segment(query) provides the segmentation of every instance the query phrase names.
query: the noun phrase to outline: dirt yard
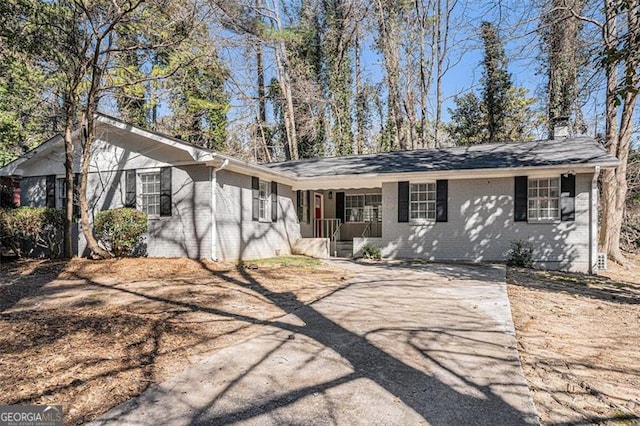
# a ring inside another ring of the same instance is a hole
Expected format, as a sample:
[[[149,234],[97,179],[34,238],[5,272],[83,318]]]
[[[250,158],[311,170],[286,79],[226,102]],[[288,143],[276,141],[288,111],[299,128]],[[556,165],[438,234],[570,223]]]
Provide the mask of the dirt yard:
[[[127,259],[103,261],[75,260],[68,262],[31,261],[0,265],[0,404],[63,404],[66,424],[81,424],[140,393],[152,384],[168,378],[215,350],[247,337],[266,321],[281,316],[342,286],[347,281],[343,272],[304,258],[290,257],[238,266],[179,259]]]
[[[640,268],[635,266],[628,270],[610,264],[610,270],[597,277],[577,274],[544,272],[512,268],[508,270],[508,289],[523,368],[533,394],[534,400],[543,424],[640,424]],[[640,259],[633,259],[640,264]]]

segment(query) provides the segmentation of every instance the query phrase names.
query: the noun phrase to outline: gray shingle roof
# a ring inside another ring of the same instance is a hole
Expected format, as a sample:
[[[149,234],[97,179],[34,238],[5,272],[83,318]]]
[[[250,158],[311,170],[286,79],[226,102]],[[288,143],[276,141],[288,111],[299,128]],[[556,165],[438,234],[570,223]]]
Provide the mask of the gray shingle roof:
[[[266,164],[265,166],[281,172],[289,173],[301,178],[383,173],[424,172],[463,170],[575,165],[576,166],[615,166],[619,160],[610,154],[594,138],[578,137],[569,139],[480,145],[464,147],[452,147],[435,150],[417,150],[370,154],[353,156],[312,159]]]

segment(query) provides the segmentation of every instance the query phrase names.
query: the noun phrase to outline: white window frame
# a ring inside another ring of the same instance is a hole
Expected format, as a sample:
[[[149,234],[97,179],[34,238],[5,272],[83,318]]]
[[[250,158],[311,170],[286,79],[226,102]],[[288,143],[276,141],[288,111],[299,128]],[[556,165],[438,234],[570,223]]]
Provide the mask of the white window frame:
[[[344,215],[345,223],[363,223],[364,203],[364,194],[345,194],[345,206]]]
[[[410,182],[409,187],[409,222],[419,224],[432,223],[436,223],[436,210],[437,212],[436,200],[437,196],[436,181],[422,181],[420,182]],[[423,213],[425,217],[420,217]]]
[[[146,213],[148,218],[160,218],[160,206],[161,184],[161,174],[160,169],[148,169],[137,172],[137,194],[138,192],[137,203],[138,210]],[[158,187],[157,198],[157,213],[150,213],[148,210],[149,205],[145,206],[146,196],[150,196],[157,195],[153,193],[148,194],[144,192],[145,187],[145,183],[143,179],[149,176],[157,176],[157,183]]]
[[[560,204],[561,194],[561,189],[560,187],[561,181],[559,176],[543,176],[539,177],[529,177],[527,184],[527,218],[528,222],[537,223],[552,223],[559,222],[561,218],[561,208]]]
[[[259,221],[264,222],[271,222],[271,182],[260,179],[259,182],[258,208],[259,212]]]
[[[363,223],[372,222],[371,218],[377,217],[377,223],[382,221],[382,193],[362,193],[360,194],[345,194],[345,208],[344,213],[345,223]],[[380,204],[375,204],[371,203],[367,204],[367,197],[372,197],[370,196],[380,197]],[[353,204],[348,202],[348,197],[361,199],[361,206],[360,203],[354,206]],[[351,216],[347,213],[354,210],[361,212],[355,215],[357,220],[350,220]],[[373,212],[377,211],[377,215]],[[366,220],[368,216],[370,220]]]

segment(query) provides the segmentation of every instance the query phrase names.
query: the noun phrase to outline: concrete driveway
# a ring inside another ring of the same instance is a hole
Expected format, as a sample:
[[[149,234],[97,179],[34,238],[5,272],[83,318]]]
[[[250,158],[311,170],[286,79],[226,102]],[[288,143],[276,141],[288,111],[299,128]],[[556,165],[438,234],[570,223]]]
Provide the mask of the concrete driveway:
[[[344,261],[336,263],[357,275],[341,289],[272,323],[253,337],[218,352],[166,382],[151,388],[139,397],[107,413],[95,424],[274,424],[351,424],[516,425],[538,423],[535,409],[520,366],[505,284],[504,266],[397,263],[360,264]]]

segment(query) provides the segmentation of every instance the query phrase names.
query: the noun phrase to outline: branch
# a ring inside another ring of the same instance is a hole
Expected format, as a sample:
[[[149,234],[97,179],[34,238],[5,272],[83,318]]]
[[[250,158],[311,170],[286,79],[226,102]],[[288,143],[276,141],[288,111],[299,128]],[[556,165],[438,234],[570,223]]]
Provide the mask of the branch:
[[[188,61],[182,63],[171,70],[167,73],[163,75],[150,77],[145,77],[130,81],[120,84],[114,84],[103,86],[98,89],[100,91],[105,91],[124,88],[127,87],[146,82],[162,80],[173,76],[180,70],[185,67],[189,66],[194,63],[197,58],[193,57]]]

